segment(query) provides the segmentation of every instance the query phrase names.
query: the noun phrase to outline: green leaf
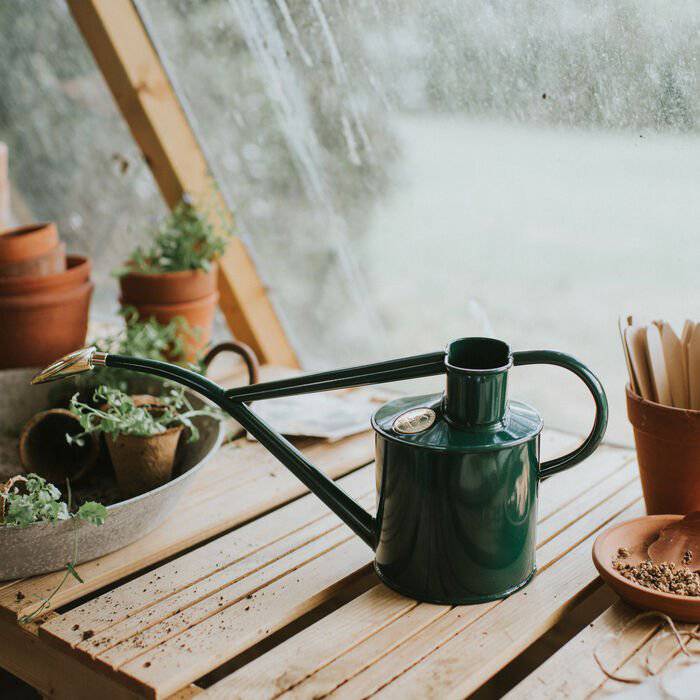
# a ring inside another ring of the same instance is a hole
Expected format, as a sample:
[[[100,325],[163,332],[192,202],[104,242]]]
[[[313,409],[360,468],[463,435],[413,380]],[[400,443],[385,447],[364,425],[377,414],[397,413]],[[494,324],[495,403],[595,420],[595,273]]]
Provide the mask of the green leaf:
[[[105,506],[99,503],[93,501],[89,501],[82,504],[75,515],[76,518],[86,521],[96,526],[102,525],[105,521],[107,517],[107,510]]]
[[[69,573],[77,580],[81,583],[84,583],[84,581],[80,576],[72,563],[66,563],[66,568]]]

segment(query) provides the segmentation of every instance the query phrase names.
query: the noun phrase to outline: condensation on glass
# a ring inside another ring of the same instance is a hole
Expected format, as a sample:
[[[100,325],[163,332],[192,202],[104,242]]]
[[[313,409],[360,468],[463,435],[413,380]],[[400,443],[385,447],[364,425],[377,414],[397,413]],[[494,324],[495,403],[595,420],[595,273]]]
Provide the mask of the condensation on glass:
[[[507,338],[515,348],[555,347],[578,355],[602,374],[612,396],[612,436],[624,435],[624,369],[615,326],[617,313],[630,311],[674,317],[692,311],[687,305],[697,279],[700,162],[698,69],[700,5],[692,0],[661,5],[630,0],[522,2],[471,0],[138,0],[138,7],[185,102],[225,194],[235,204],[240,228],[250,237],[277,304],[284,311],[306,365],[325,366],[386,354],[433,350],[454,335],[483,334]],[[542,405],[548,424],[583,431],[589,420],[583,399],[563,405],[559,397],[577,389],[554,369],[516,374],[513,391]]]

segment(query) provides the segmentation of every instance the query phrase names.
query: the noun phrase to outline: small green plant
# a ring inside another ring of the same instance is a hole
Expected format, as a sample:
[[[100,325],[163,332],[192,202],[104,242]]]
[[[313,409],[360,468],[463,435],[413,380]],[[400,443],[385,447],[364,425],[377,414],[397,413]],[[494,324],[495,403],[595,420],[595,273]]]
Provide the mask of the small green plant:
[[[69,482],[67,481],[67,502],[61,501],[61,493],[57,487],[36,474],[29,474],[25,476],[15,476],[0,488],[0,525],[7,527],[25,527],[38,522],[56,522],[66,520],[84,521],[96,526],[104,524],[107,516],[106,506],[93,501],[84,502],[76,511],[72,513],[72,496]],[[19,621],[24,624],[29,623],[49,608],[54,597],[64,585],[70,575],[83,584],[83,581],[75,568],[78,560],[78,539],[76,530],[74,540],[72,560],[66,563],[66,570],[61,580],[54,590],[45,599],[38,599],[38,605],[32,612],[20,617]]]
[[[199,439],[199,431],[192,421],[194,417],[203,415],[219,417],[220,412],[207,406],[196,410],[187,398],[183,387],[168,384],[166,393],[158,399],[157,406],[137,406],[131,396],[118,389],[103,385],[96,389],[93,398],[95,406],[80,402],[78,393],[73,396],[70,403],[70,409],[79,419],[83,432],[74,436],[66,435],[67,442],[82,445],[86,435],[98,431],[102,432],[112,437],[121,434],[145,437],[161,434],[173,426],[182,425],[190,429],[188,441],[192,442]]]
[[[135,248],[125,268],[116,272],[119,276],[133,272],[152,274],[190,270],[208,270],[212,262],[223,254],[226,246],[227,234],[218,234],[207,218],[197,209],[189,198],[184,198],[151,232],[152,240],[149,246]]]
[[[196,362],[188,362],[186,358],[185,339],[191,338],[196,342],[200,330],[191,328],[184,317],[176,317],[166,324],[161,324],[154,318],[141,320],[137,310],[132,307],[126,307],[119,311],[124,320],[124,326],[116,333],[95,340],[94,344],[99,351],[174,363],[201,373],[204,369],[202,357],[198,357]],[[90,374],[75,380],[81,392],[90,391],[96,386],[105,385],[128,392],[130,380],[140,376],[132,370],[100,367]]]
[[[184,339],[190,337],[196,341],[200,331],[196,328],[191,328],[184,317],[175,317],[165,325],[152,318],[143,321],[135,308],[128,306],[119,311],[124,320],[124,327],[116,333],[95,340],[94,345],[102,351],[185,365],[186,350]]]
[[[26,476],[13,477],[0,491],[0,496],[3,502],[1,511],[0,524],[12,527],[25,527],[37,522],[57,522],[74,517],[98,525],[102,525],[107,514],[104,506],[93,501],[86,502],[74,513],[70,513],[68,504],[61,500],[61,493],[58,488],[41,477],[33,473]]]

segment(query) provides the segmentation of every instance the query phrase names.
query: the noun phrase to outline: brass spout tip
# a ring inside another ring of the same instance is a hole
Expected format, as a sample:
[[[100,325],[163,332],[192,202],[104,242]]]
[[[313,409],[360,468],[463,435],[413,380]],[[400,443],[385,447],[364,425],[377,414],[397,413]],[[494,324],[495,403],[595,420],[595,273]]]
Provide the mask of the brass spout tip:
[[[92,370],[96,366],[102,366],[106,364],[107,353],[99,352],[93,345],[73,352],[66,355],[53,363],[33,377],[31,381],[32,385],[58,380],[65,377],[85,372]]]

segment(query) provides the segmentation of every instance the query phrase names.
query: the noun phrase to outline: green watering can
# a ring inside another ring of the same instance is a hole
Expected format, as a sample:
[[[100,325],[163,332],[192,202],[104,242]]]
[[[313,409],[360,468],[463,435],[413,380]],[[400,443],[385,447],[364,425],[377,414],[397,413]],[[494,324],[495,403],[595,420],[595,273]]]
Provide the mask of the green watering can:
[[[102,366],[121,368],[160,376],[199,392],[232,416],[295,475],[375,551],[375,571],[386,585],[411,598],[438,604],[472,604],[502,598],[525,586],[534,573],[538,482],[572,466],[589,456],[601,441],[607,425],[607,399],[600,382],[590,370],[571,356],[553,351],[511,352],[505,341],[472,337],[455,340],[443,351],[226,390],[205,377],[169,363],[99,352],[93,347],[72,353],[38,374],[33,383],[49,381]],[[258,417],[245,403],[257,400],[442,374],[446,374],[445,393],[399,398],[384,405],[371,417],[376,443],[377,517],[373,517],[309,461],[289,442]],[[508,372],[513,365],[550,364],[569,369],[586,384],[596,403],[594,428],[580,447],[561,457],[540,464],[540,435],[544,421],[531,406],[507,398]]]

